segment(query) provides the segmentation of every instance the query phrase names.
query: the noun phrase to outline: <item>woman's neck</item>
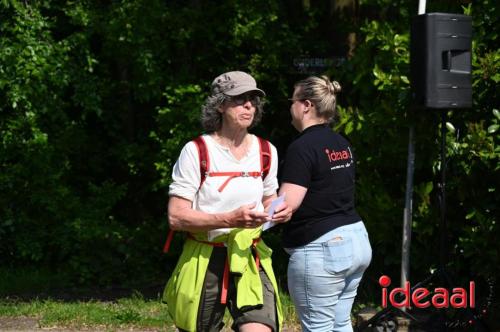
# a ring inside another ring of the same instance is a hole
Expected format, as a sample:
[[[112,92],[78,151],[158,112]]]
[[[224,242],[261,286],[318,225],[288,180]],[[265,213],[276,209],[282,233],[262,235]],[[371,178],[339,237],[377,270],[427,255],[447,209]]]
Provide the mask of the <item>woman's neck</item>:
[[[310,119],[305,119],[302,124],[301,132],[308,128],[312,126],[323,124],[326,124],[326,120],[322,118],[314,118]]]
[[[221,144],[228,147],[238,147],[244,144],[247,138],[248,132],[244,129],[234,129],[223,127],[218,131],[214,132],[214,138]]]

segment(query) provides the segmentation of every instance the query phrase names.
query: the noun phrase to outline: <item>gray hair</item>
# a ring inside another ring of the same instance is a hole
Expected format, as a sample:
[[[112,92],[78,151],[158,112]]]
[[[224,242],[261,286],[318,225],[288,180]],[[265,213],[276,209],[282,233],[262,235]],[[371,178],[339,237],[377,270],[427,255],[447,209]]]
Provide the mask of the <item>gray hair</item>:
[[[341,90],[340,84],[336,81],[332,81],[326,76],[317,77],[312,76],[296,83],[294,87],[298,90],[294,98],[302,100],[310,100],[314,105],[317,112],[317,115],[325,119],[329,122],[332,122],[336,116],[336,96]]]
[[[218,93],[207,97],[204,105],[202,106],[201,119],[201,124],[204,130],[208,133],[220,130],[222,126],[222,115],[219,110],[225,101],[229,101],[231,97],[226,95],[222,93]],[[264,103],[261,96],[261,101],[255,106],[256,110],[255,112],[253,121],[250,127],[251,128],[257,125],[261,121],[264,111],[263,107]]]

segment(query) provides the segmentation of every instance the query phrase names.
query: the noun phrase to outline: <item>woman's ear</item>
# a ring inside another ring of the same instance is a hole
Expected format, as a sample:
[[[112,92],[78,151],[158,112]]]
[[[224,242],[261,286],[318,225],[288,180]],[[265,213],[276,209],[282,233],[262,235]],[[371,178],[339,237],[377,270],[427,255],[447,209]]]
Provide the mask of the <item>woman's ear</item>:
[[[308,112],[309,110],[313,105],[311,101],[309,100],[305,100],[304,102],[305,108],[306,106],[305,112]]]

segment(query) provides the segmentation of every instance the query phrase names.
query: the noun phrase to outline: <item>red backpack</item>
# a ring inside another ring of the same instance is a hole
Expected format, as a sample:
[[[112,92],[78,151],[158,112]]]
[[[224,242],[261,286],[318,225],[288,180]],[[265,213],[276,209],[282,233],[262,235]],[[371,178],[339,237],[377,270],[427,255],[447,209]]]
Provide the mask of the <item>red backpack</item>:
[[[263,181],[269,173],[271,163],[271,158],[270,143],[266,140],[260,137],[257,137],[259,142],[260,152],[260,163],[261,169],[260,171],[246,172],[210,172],[210,161],[206,143],[202,136],[200,136],[193,140],[197,148],[199,157],[199,166],[201,178],[199,188],[200,189],[204,182],[207,176],[226,176],[227,178],[225,182],[218,188],[218,192],[222,192],[228,183],[235,177],[261,177]],[[170,230],[167,237],[163,250],[164,253],[168,252],[174,234],[174,230]]]

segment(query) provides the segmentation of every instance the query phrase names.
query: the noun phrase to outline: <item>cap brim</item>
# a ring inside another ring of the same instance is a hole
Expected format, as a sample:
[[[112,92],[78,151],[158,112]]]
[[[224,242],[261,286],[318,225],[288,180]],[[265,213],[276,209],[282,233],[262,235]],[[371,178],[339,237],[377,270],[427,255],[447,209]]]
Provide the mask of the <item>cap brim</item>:
[[[258,92],[261,96],[265,96],[266,95],[264,91],[253,86],[239,86],[237,87],[232,89],[225,92],[223,93],[229,96],[235,96],[243,94],[247,92],[254,91]]]

